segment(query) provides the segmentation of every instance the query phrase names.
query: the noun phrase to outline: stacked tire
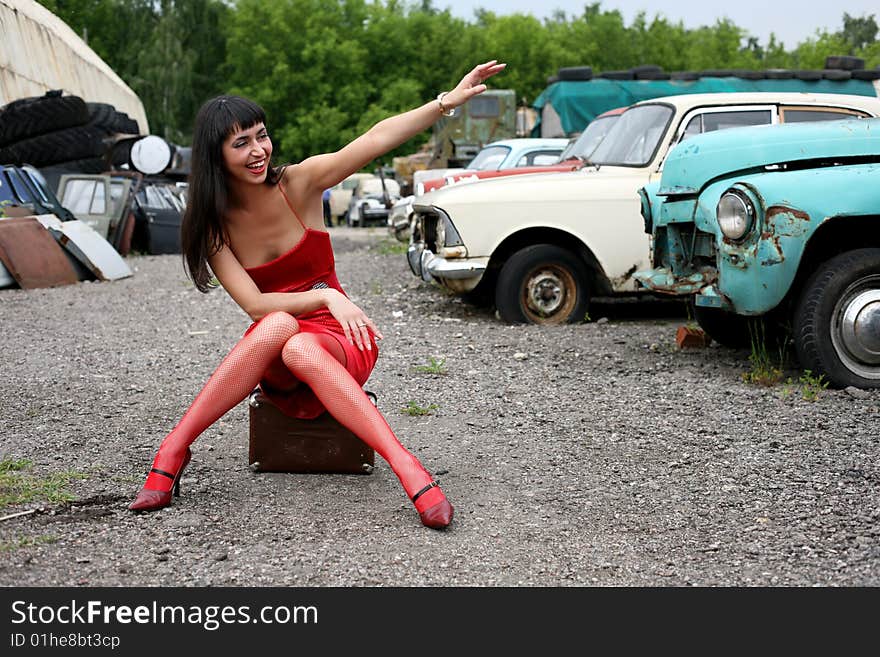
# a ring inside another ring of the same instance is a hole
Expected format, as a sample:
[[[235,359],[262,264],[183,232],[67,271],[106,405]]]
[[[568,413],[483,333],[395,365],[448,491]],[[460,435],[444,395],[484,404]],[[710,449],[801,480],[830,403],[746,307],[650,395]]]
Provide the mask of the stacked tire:
[[[86,173],[97,173],[107,169],[107,152],[119,134],[139,134],[137,123],[126,114],[119,112],[111,105],[103,103],[87,103],[79,96],[63,96],[59,89],[41,96],[16,100],[0,109],[0,163],[20,165],[26,163],[38,167],[48,167]]]

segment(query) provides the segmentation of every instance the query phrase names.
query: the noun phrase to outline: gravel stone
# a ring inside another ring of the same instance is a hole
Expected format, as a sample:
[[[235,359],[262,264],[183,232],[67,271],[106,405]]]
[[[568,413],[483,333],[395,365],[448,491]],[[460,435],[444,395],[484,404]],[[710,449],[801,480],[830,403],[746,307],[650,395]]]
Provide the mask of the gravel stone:
[[[248,467],[248,414],[243,401],[197,439],[179,498],[159,513],[135,514],[127,510],[164,435],[173,427],[207,378],[250,323],[222,289],[201,295],[186,279],[179,256],[129,256],[133,278],[38,290],[0,289],[4,343],[1,386],[3,417],[0,458],[32,460],[31,475],[42,477],[72,471],[86,475],[67,484],[75,503],[36,501],[5,508],[2,515],[33,508],[35,512],[0,522],[0,580],[13,586],[880,586],[880,391],[821,390],[814,402],[795,383],[766,388],[744,383],[750,353],[717,346],[679,351],[674,332],[688,320],[681,303],[594,305],[589,314],[606,321],[554,327],[505,325],[491,308],[476,306],[412,276],[400,251],[381,229],[332,228],[339,279],[385,334],[377,367],[366,386],[403,442],[439,478],[457,514],[443,533],[424,528],[390,468],[379,457],[370,475],[312,475],[253,473]],[[432,358],[444,358],[444,374],[421,372]],[[414,417],[403,411],[412,402],[433,412]]]

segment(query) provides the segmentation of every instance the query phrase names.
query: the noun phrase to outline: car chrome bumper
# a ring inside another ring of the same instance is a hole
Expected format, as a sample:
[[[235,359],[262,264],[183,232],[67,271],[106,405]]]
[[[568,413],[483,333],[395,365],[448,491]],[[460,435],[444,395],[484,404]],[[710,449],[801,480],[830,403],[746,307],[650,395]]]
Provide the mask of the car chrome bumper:
[[[469,279],[477,279],[481,278],[486,269],[488,259],[447,259],[436,255],[427,248],[424,243],[410,243],[407,252],[407,258],[410,268],[414,275],[428,281],[435,279],[450,279],[454,280]]]

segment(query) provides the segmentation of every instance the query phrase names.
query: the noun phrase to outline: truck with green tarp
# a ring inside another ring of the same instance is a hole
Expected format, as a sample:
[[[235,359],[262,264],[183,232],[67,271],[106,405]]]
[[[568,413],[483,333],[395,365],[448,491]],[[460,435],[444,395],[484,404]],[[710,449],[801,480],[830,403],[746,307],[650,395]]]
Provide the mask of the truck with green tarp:
[[[530,134],[534,137],[569,137],[580,133],[590,121],[603,112],[653,98],[672,95],[723,92],[752,92],[761,91],[827,93],[880,96],[880,69],[863,69],[864,61],[854,57],[828,57],[825,69],[817,70],[716,71],[665,73],[658,67],[642,66],[624,71],[612,71],[594,77],[589,67],[562,68],[532,104],[538,115]]]

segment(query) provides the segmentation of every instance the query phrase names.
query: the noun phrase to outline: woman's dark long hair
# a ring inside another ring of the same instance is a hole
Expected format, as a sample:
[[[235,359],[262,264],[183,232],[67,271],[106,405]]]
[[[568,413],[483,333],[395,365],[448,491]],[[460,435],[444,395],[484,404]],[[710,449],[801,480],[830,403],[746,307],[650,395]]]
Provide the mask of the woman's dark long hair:
[[[199,291],[206,292],[216,285],[209,270],[207,259],[219,250],[229,239],[223,222],[227,207],[228,196],[222,149],[223,143],[234,129],[246,130],[259,123],[266,123],[265,111],[254,102],[242,97],[230,95],[222,95],[205,102],[197,113],[194,129],[191,158],[191,170],[188,180],[187,204],[181,227],[181,249],[187,272]],[[269,166],[266,181],[268,185],[277,184],[279,178],[278,171]]]

